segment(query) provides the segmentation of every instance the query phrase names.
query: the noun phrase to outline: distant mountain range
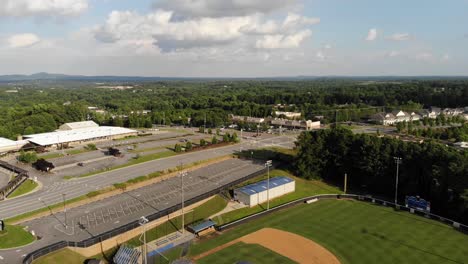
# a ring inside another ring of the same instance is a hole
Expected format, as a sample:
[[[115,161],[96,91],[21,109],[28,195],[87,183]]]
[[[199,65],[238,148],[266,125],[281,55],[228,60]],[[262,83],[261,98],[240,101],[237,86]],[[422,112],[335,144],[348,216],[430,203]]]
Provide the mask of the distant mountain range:
[[[337,76],[308,76],[272,77],[242,78],[221,78],[223,77],[216,78],[202,77],[198,78],[182,77],[150,77],[128,76],[92,76],[76,75],[54,74],[53,74],[43,72],[30,75],[0,75],[0,82],[19,82],[42,81],[72,81],[95,82],[150,82],[157,81],[180,80],[262,80],[331,80],[336,79],[366,81],[404,81],[413,80],[462,79],[467,80],[468,76]]]

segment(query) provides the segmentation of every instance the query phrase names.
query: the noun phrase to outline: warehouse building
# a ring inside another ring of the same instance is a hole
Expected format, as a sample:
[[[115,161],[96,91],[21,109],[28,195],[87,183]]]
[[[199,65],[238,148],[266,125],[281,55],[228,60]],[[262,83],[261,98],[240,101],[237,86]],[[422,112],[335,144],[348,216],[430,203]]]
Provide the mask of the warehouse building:
[[[251,207],[262,203],[267,201],[268,197],[268,184],[267,179],[259,182],[239,188],[239,189],[234,190],[234,198],[240,202]],[[270,200],[288,193],[295,192],[295,181],[287,177],[281,176],[279,177],[275,177],[270,179],[269,185],[270,189],[269,192],[269,196]]]
[[[36,145],[46,147],[57,147],[59,148],[82,144],[88,142],[94,142],[103,140],[107,140],[137,135],[137,131],[120,127],[100,126],[92,121],[68,123],[61,126],[57,131],[53,132],[29,135],[25,135],[24,138],[28,141]]]
[[[3,154],[11,152],[15,152],[21,150],[21,148],[27,144],[28,144],[28,141],[24,140],[15,141],[8,139],[4,138],[0,138],[0,154]]]

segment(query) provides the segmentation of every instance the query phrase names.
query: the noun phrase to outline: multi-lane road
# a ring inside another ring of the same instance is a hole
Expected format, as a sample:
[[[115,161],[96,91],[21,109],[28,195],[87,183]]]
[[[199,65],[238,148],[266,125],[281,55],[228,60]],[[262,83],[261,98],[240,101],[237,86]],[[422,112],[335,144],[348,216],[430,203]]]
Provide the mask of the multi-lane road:
[[[230,154],[232,154],[241,149],[260,148],[268,146],[279,146],[289,148],[293,147],[294,137],[286,136],[281,136],[254,140],[245,140],[241,143],[224,147],[211,149],[183,154],[167,158],[159,159],[127,167],[98,174],[93,176],[71,180],[66,180],[60,179],[45,185],[38,191],[29,195],[13,199],[0,202],[0,219],[8,218],[38,209],[44,207],[44,203],[51,205],[61,202],[63,198],[62,194],[66,194],[66,199],[70,199],[84,195],[91,191],[100,189],[110,186],[115,183],[125,181],[142,175],[146,175],[153,172],[173,168],[181,164],[188,164],[203,160],[219,157]]]
[[[96,235],[133,221],[141,216],[150,214],[170,207],[180,202],[180,179],[176,177],[164,181],[75,208],[67,210],[67,223],[63,212],[22,223],[30,230],[34,230],[41,239],[32,244],[19,249],[5,250],[0,250],[0,263],[21,263],[26,254],[40,248],[62,240],[79,241]],[[65,193],[67,199],[80,196],[93,190],[98,189],[142,175],[157,171],[175,167],[181,163],[186,164],[234,153],[240,150],[253,149],[271,146],[290,148],[294,145],[294,137],[283,136],[252,140],[245,140],[239,144],[213,149],[189,153],[148,162],[80,179],[59,181],[49,186],[45,186],[40,191],[26,196],[0,202],[0,218],[10,217],[62,201],[62,194]],[[184,180],[185,200],[210,191],[220,186],[238,179],[262,169],[263,165],[248,161],[235,159],[216,163],[190,172]]]

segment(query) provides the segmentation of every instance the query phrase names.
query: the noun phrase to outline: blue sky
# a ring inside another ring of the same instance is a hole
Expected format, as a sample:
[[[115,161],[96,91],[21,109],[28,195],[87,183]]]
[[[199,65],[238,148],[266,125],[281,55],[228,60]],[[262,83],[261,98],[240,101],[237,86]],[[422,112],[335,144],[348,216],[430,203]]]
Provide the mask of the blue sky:
[[[0,8],[0,74],[22,73],[27,74],[44,71],[57,73],[97,75],[184,76],[214,76],[237,77],[312,75],[468,75],[468,29],[468,0],[428,1],[312,0],[107,0],[42,0],[39,6],[37,0],[1,0]]]

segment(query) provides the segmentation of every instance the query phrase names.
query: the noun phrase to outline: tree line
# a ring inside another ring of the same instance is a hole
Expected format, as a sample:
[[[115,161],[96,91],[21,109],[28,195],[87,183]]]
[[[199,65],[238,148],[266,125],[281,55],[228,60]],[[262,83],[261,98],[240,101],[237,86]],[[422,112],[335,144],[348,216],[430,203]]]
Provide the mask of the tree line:
[[[438,214],[468,223],[468,151],[459,151],[441,144],[430,142],[418,144],[385,137],[379,137],[363,134],[354,134],[346,128],[339,128],[309,132],[305,132],[300,135],[296,144],[298,152],[295,162],[295,168],[301,177],[321,179],[342,185],[344,174],[348,175],[349,186],[356,191],[386,197],[392,201],[395,190],[396,166],[394,157],[403,158],[400,167],[398,200],[402,204],[406,195],[418,195],[432,203],[432,212]]]
[[[229,123],[229,114],[262,117],[270,116],[275,109],[301,112],[304,119],[313,119],[317,116],[323,116],[322,122],[349,121],[358,121],[362,118],[383,110],[394,109],[418,109],[431,106],[448,107],[468,106],[468,80],[439,80],[388,82],[369,82],[353,80],[331,80],[280,81],[255,80],[247,81],[214,81],[192,82],[172,81],[132,84],[134,89],[114,90],[98,88],[88,83],[80,84],[72,83],[55,87],[37,87],[32,84],[24,85],[18,84],[18,93],[5,93],[10,87],[0,87],[0,136],[10,138],[20,135],[51,131],[66,122],[93,120],[102,125],[110,125],[130,127],[150,127],[154,124],[169,125],[173,124],[197,126],[218,127]],[[87,106],[94,106],[106,111],[105,115],[88,111]],[[135,114],[142,110],[151,110],[147,115]]]

